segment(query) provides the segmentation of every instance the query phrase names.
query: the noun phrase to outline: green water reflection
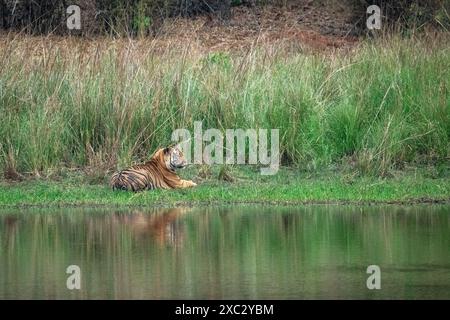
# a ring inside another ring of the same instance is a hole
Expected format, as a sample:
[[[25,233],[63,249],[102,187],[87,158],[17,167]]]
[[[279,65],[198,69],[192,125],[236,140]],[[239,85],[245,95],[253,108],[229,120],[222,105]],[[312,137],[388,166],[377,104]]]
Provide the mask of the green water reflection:
[[[285,299],[336,298],[344,299],[414,298],[450,298],[450,206],[378,207],[315,206],[299,207],[245,207],[228,208],[148,209],[123,211],[107,209],[33,209],[0,211],[0,298],[41,299],[79,299]],[[366,286],[366,267],[374,264],[381,267],[381,290],[368,290]],[[81,290],[68,290],[66,286],[66,267],[77,264],[81,269]]]

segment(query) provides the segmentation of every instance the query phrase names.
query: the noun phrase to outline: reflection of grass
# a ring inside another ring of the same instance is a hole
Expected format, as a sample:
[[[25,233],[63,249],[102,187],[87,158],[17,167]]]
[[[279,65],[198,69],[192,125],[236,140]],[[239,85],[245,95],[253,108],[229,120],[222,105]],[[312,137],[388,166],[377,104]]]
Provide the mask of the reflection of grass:
[[[194,208],[174,217],[177,211],[152,208],[138,210],[101,208],[93,209],[63,208],[22,210],[8,208],[5,215],[0,215],[0,298],[85,298],[187,299],[220,298],[227,299],[262,298],[266,299],[285,298],[448,298],[450,293],[445,287],[448,282],[448,269],[450,237],[447,206],[315,206],[293,207],[245,206]],[[382,268],[383,290],[375,292],[366,289],[366,267],[375,263]],[[67,291],[65,270],[69,264],[78,264],[82,270],[82,290]],[[171,233],[161,244],[156,234],[158,227]],[[417,285],[429,285],[426,290],[419,290]]]
[[[37,205],[51,206],[56,205],[118,205],[122,206],[145,205],[160,205],[169,206],[187,204],[228,203],[275,203],[280,204],[317,203],[326,202],[333,203],[401,202],[408,203],[424,201],[450,201],[450,186],[447,173],[434,178],[424,169],[407,173],[403,172],[388,179],[372,177],[349,177],[343,173],[325,172],[313,176],[289,169],[281,169],[276,176],[261,176],[256,169],[233,168],[230,172],[235,178],[235,182],[227,182],[216,179],[221,168],[213,168],[210,178],[199,178],[197,168],[186,169],[182,176],[192,178],[199,183],[198,187],[193,189],[165,191],[161,190],[138,193],[124,192],[113,192],[106,183],[92,185],[88,183],[83,175],[73,174],[59,181],[37,180],[11,184],[4,182],[0,184],[0,206]]]

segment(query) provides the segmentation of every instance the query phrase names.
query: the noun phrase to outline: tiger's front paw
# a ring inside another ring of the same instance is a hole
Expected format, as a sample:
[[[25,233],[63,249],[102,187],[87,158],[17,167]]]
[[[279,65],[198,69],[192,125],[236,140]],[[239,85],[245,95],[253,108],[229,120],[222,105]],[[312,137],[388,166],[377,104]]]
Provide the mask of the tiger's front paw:
[[[192,181],[188,181],[188,186],[190,187],[194,187],[198,185],[196,183]]]
[[[188,188],[197,186],[197,184],[190,180],[183,180],[182,183],[181,187],[184,188]]]

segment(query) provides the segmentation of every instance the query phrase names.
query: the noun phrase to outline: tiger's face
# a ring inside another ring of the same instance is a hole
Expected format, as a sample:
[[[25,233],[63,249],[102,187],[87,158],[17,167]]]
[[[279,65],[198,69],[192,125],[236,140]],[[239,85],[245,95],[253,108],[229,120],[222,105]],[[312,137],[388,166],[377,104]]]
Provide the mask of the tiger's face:
[[[187,161],[178,145],[174,146],[168,147],[164,149],[164,159],[167,169],[175,171],[175,170],[180,169],[181,169],[187,166]]]

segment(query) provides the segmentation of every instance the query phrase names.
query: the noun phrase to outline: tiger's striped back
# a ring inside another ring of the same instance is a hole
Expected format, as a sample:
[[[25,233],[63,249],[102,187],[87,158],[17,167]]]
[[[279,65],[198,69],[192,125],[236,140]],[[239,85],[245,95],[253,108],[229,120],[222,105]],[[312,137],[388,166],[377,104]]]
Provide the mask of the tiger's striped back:
[[[111,187],[115,190],[139,191],[142,190],[151,190],[156,188],[156,183],[154,182],[149,170],[140,165],[134,166],[124,170],[114,173],[111,178]]]

